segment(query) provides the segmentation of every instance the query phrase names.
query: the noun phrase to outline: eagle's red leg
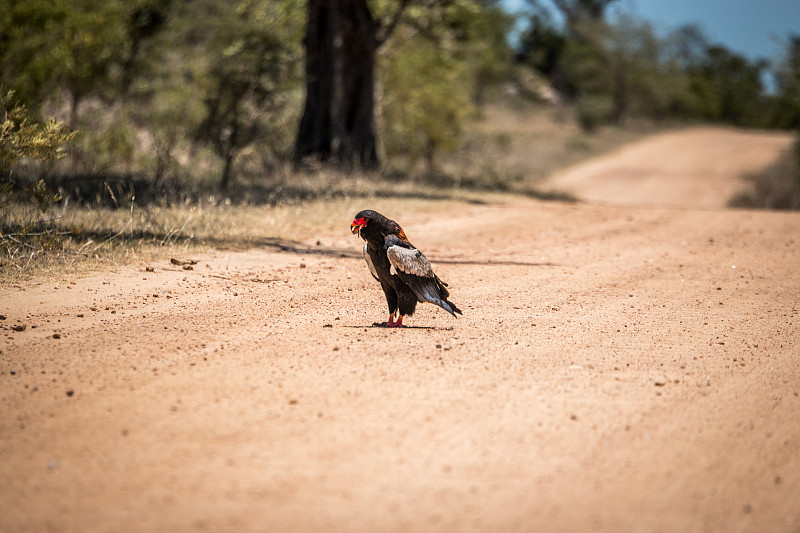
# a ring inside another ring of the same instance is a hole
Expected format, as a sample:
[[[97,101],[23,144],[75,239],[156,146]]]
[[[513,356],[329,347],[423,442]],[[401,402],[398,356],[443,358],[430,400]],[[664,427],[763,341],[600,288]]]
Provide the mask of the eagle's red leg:
[[[403,315],[398,315],[396,320],[394,313],[389,315],[389,319],[386,322],[378,324],[379,323],[375,323],[375,325],[379,325],[383,327],[403,327],[402,323],[403,319]]]

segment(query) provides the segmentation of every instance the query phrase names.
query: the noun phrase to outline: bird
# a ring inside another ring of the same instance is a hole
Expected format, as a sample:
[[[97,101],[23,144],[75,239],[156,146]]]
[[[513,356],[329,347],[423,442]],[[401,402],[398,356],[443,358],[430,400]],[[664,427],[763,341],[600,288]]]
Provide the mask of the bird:
[[[363,249],[364,257],[371,274],[380,284],[385,295],[389,311],[389,319],[385,322],[373,325],[387,327],[404,327],[403,318],[413,315],[418,302],[428,302],[437,305],[456,318],[464,313],[449,299],[450,295],[447,286],[434,272],[431,264],[423,253],[410,243],[404,231],[398,223],[373,210],[368,209],[357,212],[351,224],[351,233],[365,240]]]

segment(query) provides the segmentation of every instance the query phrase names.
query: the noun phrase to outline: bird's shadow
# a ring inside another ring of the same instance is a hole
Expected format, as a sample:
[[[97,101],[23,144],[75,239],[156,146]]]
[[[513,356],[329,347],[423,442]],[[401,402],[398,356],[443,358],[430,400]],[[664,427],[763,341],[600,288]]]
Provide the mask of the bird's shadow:
[[[343,325],[338,327],[354,329],[372,329],[395,330],[407,330],[411,329],[422,330],[426,330],[449,331],[455,328],[452,326],[441,327],[431,326],[403,325],[401,328],[384,326],[378,323],[373,323],[368,325]],[[326,324],[322,327],[333,327],[333,325]]]
[[[507,260],[501,260],[497,261],[493,260],[482,261],[478,260],[469,260],[438,258],[432,258],[431,262],[435,264],[463,265],[472,266],[509,266],[532,267],[559,267],[570,266],[557,263],[547,262],[505,261]]]

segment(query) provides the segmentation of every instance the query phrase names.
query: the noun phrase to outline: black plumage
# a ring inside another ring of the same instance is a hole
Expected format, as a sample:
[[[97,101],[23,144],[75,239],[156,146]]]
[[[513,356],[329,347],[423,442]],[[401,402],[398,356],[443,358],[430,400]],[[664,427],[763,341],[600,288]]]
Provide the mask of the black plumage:
[[[413,315],[418,302],[427,302],[435,304],[455,316],[463,313],[454,303],[448,300],[449,292],[445,283],[434,273],[431,265],[423,253],[411,244],[399,224],[372,210],[363,210],[356,214],[351,225],[351,231],[366,241],[364,248],[364,256],[371,273],[380,284],[386,297],[389,313],[389,319],[380,325],[391,327],[400,327],[404,317]]]

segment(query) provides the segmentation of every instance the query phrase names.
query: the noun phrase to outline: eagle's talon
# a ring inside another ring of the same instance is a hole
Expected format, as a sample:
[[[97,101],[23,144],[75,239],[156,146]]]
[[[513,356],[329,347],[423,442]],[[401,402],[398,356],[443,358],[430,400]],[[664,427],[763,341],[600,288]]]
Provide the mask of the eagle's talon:
[[[396,319],[394,314],[391,314],[386,322],[379,323],[377,322],[373,323],[373,327],[384,327],[389,328],[406,327],[402,323],[403,319],[403,315],[398,315]]]

